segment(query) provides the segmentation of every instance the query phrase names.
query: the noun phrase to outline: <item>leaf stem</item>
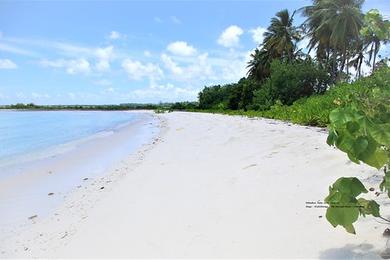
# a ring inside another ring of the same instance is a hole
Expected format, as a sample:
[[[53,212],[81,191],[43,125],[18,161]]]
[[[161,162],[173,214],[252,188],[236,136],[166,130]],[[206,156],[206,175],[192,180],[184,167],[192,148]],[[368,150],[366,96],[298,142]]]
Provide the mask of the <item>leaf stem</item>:
[[[387,219],[381,216],[379,216],[379,218],[385,221],[390,223],[390,220]]]

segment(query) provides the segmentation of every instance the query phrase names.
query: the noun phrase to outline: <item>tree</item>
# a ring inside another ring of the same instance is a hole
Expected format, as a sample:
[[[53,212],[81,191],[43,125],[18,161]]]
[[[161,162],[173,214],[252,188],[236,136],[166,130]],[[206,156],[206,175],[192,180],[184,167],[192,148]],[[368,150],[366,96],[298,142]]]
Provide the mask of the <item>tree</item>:
[[[316,48],[317,53],[317,57],[320,61],[324,60],[332,63],[332,76],[336,77],[338,65],[341,72],[346,68],[348,77],[349,73],[349,58],[355,56],[356,52],[354,52],[356,46],[360,40],[360,33],[363,23],[363,15],[361,11],[363,0],[313,0],[313,5],[302,8],[303,13],[307,18],[304,23],[308,36],[310,40],[309,45],[310,49]],[[340,62],[337,61],[340,57]]]
[[[366,48],[370,49],[369,52],[369,62],[373,61],[372,62],[372,71],[376,70],[375,69],[376,59],[382,42],[384,45],[390,41],[390,21],[384,20],[382,16],[377,9],[372,9],[365,14],[364,19],[364,25],[361,30],[361,34],[366,44]]]
[[[264,42],[260,45],[261,49],[257,48],[251,55],[251,60],[249,61],[247,66],[248,70],[247,74],[250,79],[253,79],[258,82],[261,82],[270,76],[270,65],[274,59],[285,60],[291,62],[299,56],[303,56],[300,50],[297,51],[297,43],[301,38],[300,31],[293,24],[293,19],[295,12],[290,16],[290,15],[287,9],[277,12],[276,16],[271,19],[271,23],[264,35]]]
[[[215,108],[219,105],[226,102],[227,97],[226,88],[222,87],[219,85],[214,85],[216,86],[206,87],[198,94],[199,104],[199,108],[204,109],[208,109]]]
[[[271,75],[264,83],[260,89],[254,92],[254,102],[253,107],[262,110],[267,109],[278,100],[285,105],[290,105],[300,98],[309,96],[315,93],[320,94],[326,90],[329,84],[329,74],[312,61],[296,61],[291,63],[275,60],[271,63]]]
[[[274,58],[278,58],[285,59],[289,61],[293,60],[296,48],[296,44],[301,38],[300,34],[298,30],[293,24],[293,19],[295,12],[290,16],[289,11],[287,9],[277,12],[276,16],[271,19],[271,23],[267,30],[264,34],[263,48],[267,51],[268,55]]]
[[[258,50],[260,49],[255,49],[254,53],[251,54],[251,59],[248,63],[247,68],[248,70],[247,75],[250,79],[254,79],[258,82],[260,82],[269,76],[270,70],[270,64],[272,60],[272,58],[268,51],[264,49]]]

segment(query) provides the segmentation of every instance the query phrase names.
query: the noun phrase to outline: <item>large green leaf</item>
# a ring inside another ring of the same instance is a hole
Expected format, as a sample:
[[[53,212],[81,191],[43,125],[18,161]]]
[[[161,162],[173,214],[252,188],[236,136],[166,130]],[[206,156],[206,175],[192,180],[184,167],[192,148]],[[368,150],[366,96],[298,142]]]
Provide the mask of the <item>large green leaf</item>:
[[[336,128],[341,127],[342,127],[348,122],[353,120],[354,118],[353,114],[352,114],[350,109],[339,108],[330,112],[329,117],[330,121]]]
[[[360,180],[354,177],[341,177],[333,184],[332,189],[333,190],[340,192],[349,196],[354,197],[354,198],[358,196],[362,193],[367,193],[368,191],[360,181]]]
[[[358,202],[361,207],[359,208],[360,212],[363,216],[370,215],[374,216],[375,217],[380,217],[380,212],[379,214],[380,207],[378,203],[373,200],[367,200],[363,198],[359,198],[358,201]]]
[[[346,127],[348,131],[352,134],[356,133],[360,128],[360,127],[359,123],[358,123],[354,121],[349,121],[351,122],[347,122]]]
[[[382,124],[375,124],[370,125],[369,130],[370,135],[380,144],[385,145],[388,147],[390,147],[390,123],[386,123]]]
[[[331,206],[327,209],[326,216],[327,220],[331,223],[333,227],[337,227],[339,225],[343,226],[347,231],[347,232],[355,234],[355,230],[353,226],[353,223],[357,221],[359,214],[359,208],[348,205],[342,205],[338,206]]]
[[[326,215],[327,220],[335,227],[339,225],[343,226],[347,231],[347,232],[355,234],[355,230],[353,224],[358,218],[359,214],[359,210],[361,206],[356,198],[358,196],[363,193],[367,193],[368,192],[364,186],[357,178],[353,177],[342,177],[337,180],[329,189],[329,195],[325,198],[325,202],[329,205]]]
[[[361,158],[360,157],[359,155],[364,154],[364,153],[367,149],[369,145],[369,141],[367,137],[363,136],[360,136],[354,141],[353,146],[353,151],[357,158]]]
[[[378,170],[382,168],[387,162],[388,164],[389,156],[388,152],[387,152],[380,148],[377,148],[374,152],[370,154],[362,160],[364,162],[369,165],[378,169]]]
[[[349,133],[343,132],[337,138],[335,144],[337,148],[346,153],[354,152],[353,151],[353,146],[355,142],[354,138]]]
[[[327,139],[327,144],[331,146],[332,145],[334,145],[337,139],[337,135],[335,131],[331,129],[330,128],[329,133]]]

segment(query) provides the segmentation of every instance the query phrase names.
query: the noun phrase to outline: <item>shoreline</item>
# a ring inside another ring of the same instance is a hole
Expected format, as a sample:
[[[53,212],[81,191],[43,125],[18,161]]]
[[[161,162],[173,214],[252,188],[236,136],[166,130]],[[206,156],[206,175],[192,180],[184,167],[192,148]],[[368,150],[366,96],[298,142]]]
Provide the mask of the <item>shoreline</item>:
[[[0,180],[0,210],[2,214],[0,218],[0,241],[4,240],[15,232],[26,229],[39,218],[45,218],[51,215],[55,209],[61,205],[72,192],[81,188],[85,184],[105,176],[112,167],[118,165],[129,156],[135,154],[146,145],[153,141],[159,134],[159,119],[151,113],[143,111],[136,111],[141,115],[134,121],[118,125],[92,135],[36,152],[31,158],[27,155],[23,163],[15,164],[16,160],[12,166],[5,166],[1,168],[7,170]]]
[[[326,208],[320,207],[307,208],[309,204],[323,200],[327,194],[329,185],[340,176],[357,175],[363,178],[365,183],[377,189],[380,180],[375,178],[376,171],[368,167],[351,164],[343,153],[330,147],[325,143],[326,135],[321,129],[295,125],[267,119],[257,119],[212,114],[175,112],[160,115],[161,131],[159,137],[136,154],[126,159],[106,177],[89,181],[79,190],[71,194],[52,216],[46,219],[36,219],[34,224],[22,232],[14,235],[0,246],[0,257],[96,257],[209,258],[237,257],[242,258],[362,258],[376,258],[387,242],[382,236],[384,227],[368,216],[356,224],[357,235],[348,234],[341,227],[333,228],[324,217]],[[384,202],[385,194],[381,194],[377,199]],[[385,217],[389,212],[383,209]]]

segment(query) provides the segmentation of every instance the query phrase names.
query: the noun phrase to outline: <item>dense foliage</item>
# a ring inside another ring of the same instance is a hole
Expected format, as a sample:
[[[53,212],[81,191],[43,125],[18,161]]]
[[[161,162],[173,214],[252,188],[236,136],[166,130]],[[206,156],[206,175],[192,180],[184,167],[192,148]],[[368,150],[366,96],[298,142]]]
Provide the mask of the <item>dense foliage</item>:
[[[250,79],[243,78],[237,83],[231,84],[227,84],[222,86],[218,85],[209,87],[205,87],[199,94],[199,109],[227,109],[236,110],[240,109],[247,110],[248,106],[252,105],[253,95],[254,91],[260,86],[254,80]]]
[[[390,75],[390,70],[387,68],[383,68],[371,76],[364,78],[362,78],[352,83],[339,83],[332,87],[323,94],[319,95],[320,94],[313,95],[307,98],[303,98],[296,101],[290,106],[283,105],[279,102],[273,105],[269,110],[256,112],[260,116],[288,121],[295,123],[306,125],[321,126],[326,126],[330,123],[329,118],[330,112],[335,109],[341,104],[345,104],[349,102],[347,97],[358,91],[364,91],[374,86],[381,86],[382,89],[389,83]]]
[[[254,99],[252,108],[262,110],[267,109],[278,100],[283,104],[290,105],[295,101],[303,97],[307,97],[315,93],[318,94],[324,93],[329,84],[330,79],[326,71],[320,68],[310,60],[304,61],[299,61],[288,63],[276,60],[271,63],[271,75],[264,83],[260,89],[254,92]]]

